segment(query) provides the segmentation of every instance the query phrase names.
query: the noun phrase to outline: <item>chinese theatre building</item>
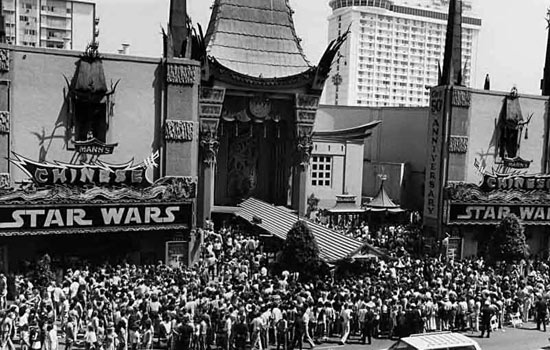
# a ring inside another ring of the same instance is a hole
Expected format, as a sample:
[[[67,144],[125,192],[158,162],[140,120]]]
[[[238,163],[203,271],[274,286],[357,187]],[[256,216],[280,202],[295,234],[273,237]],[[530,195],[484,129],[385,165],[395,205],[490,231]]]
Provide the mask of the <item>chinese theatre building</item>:
[[[245,0],[216,0],[213,5],[211,18],[205,39],[205,49],[199,111],[203,160],[201,164],[199,188],[200,192],[199,217],[209,218],[213,209],[231,208],[251,197],[274,205],[291,207],[301,215],[306,214],[310,160],[313,147],[313,127],[321,93],[335,55],[345,39],[345,33],[328,47],[318,66],[311,66],[305,57],[295,32],[291,8],[286,0],[249,1]]]
[[[4,45],[0,47],[0,213],[0,270],[17,270],[27,261],[33,261],[45,252],[61,265],[76,260],[146,263],[155,263],[160,260],[173,264],[187,264],[193,261],[199,239],[193,232],[198,188],[198,88],[200,80],[200,63],[184,58],[151,59],[119,55],[102,55],[92,43],[85,53]]]
[[[502,219],[513,213],[525,224],[525,232],[532,254],[547,253],[550,247],[550,186],[548,97],[521,95],[514,87],[509,93],[490,91],[488,79],[485,91],[460,87],[461,71],[452,68],[462,66],[455,52],[460,52],[460,40],[453,34],[460,33],[460,16],[451,15],[444,66],[439,86],[431,89],[431,97],[428,128],[428,152],[426,168],[424,222],[428,235],[440,241],[446,233],[450,235],[449,246],[454,256],[467,257],[483,254],[489,236]],[[458,13],[454,7],[461,1],[451,1],[451,12]]]

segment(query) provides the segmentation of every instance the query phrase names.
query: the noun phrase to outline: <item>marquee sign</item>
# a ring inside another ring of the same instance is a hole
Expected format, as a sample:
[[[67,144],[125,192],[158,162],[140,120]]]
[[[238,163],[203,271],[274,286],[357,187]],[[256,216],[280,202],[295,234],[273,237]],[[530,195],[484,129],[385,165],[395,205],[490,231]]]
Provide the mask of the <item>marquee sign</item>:
[[[517,203],[518,204],[476,204],[450,203],[448,222],[450,224],[498,224],[503,219],[513,213],[527,225],[550,225],[550,204],[544,205],[533,205]]]
[[[59,162],[50,163],[48,162],[36,162],[16,154],[9,160],[29,176],[37,186],[41,187],[49,185],[63,185],[82,186],[86,185],[101,186],[107,186],[112,185],[149,186],[152,184],[152,180],[148,178],[147,170],[157,166],[156,161],[159,157],[158,151],[138,165],[133,165],[133,160],[124,164],[116,165],[106,163],[98,160],[93,164],[71,164]]]
[[[109,231],[126,230],[133,227],[135,228],[154,229],[161,226],[166,227],[172,226],[182,228],[191,226],[191,204],[174,203],[150,204],[134,203],[130,204],[102,205],[68,205],[70,204],[43,206],[27,206],[23,208],[11,205],[0,205],[0,231],[13,230],[19,233],[26,230],[54,230],[61,231],[69,229],[80,228],[90,232],[95,230],[108,229]]]
[[[496,175],[484,174],[481,189],[486,191],[501,190],[523,190],[527,191],[536,190],[541,190],[550,191],[550,175]]]

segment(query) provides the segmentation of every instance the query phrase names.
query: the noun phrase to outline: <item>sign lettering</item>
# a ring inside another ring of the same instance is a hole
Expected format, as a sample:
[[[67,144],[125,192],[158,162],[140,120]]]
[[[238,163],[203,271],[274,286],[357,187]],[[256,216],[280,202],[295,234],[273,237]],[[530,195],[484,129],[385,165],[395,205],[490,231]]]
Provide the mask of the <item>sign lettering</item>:
[[[156,161],[159,156],[158,151],[149,158],[145,159],[143,163],[136,165],[131,161],[125,164],[119,165],[114,165],[105,163],[98,161],[93,164],[70,164],[58,162],[53,163],[43,162],[36,162],[15,154],[10,160],[14,164],[22,170],[40,187],[51,185],[65,185],[76,186],[93,185],[98,186],[115,185],[150,186],[153,182],[148,178],[147,169],[157,166]]]
[[[12,206],[0,206],[0,231],[27,229],[53,229],[118,227],[164,224],[165,225],[191,225],[191,211],[190,204],[154,204],[150,205],[138,204],[111,205],[78,206],[65,205],[47,206],[30,206],[26,208],[19,208]]]
[[[550,175],[529,175],[507,176],[484,174],[483,181],[481,188],[486,191],[501,190],[527,190],[525,191],[539,190],[550,191]]]
[[[426,171],[426,179],[424,217],[437,218],[439,210],[439,201],[441,168],[442,146],[442,129],[443,113],[444,89],[436,89],[432,89],[431,96],[428,135],[428,165]]]
[[[451,203],[450,207],[449,224],[455,224],[460,223],[477,224],[481,223],[486,224],[497,224],[509,215],[514,214],[526,224],[546,224],[550,225],[550,205],[530,205],[516,204],[510,205],[504,204],[476,205]]]

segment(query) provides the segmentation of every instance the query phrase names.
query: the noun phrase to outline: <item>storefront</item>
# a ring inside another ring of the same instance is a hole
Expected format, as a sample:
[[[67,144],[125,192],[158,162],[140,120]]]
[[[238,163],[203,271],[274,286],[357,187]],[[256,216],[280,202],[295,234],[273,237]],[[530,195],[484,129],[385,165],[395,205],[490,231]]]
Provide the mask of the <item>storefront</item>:
[[[515,88],[509,93],[442,86],[432,89],[429,122],[429,151],[426,169],[424,223],[427,234],[435,240],[441,251],[451,249],[455,258],[465,258],[484,254],[488,240],[498,224],[510,214],[515,214],[524,225],[527,240],[532,254],[547,254],[549,249],[550,223],[550,172],[547,148],[548,138],[548,97],[520,95]]]
[[[196,195],[196,181],[187,177],[166,177],[154,182],[148,180],[154,166],[153,160],[136,165],[129,163],[121,165],[112,165],[104,163],[74,165],[59,163],[39,163],[20,156],[13,156],[11,162],[30,176],[31,183],[19,190],[7,189],[0,193],[0,244],[4,258],[0,269],[19,270],[27,261],[31,262],[46,252],[59,266],[68,266],[77,261],[95,263],[119,263],[124,261],[139,264],[152,264],[162,260],[170,264],[190,264],[189,243],[197,238],[192,234],[194,209],[193,200]]]

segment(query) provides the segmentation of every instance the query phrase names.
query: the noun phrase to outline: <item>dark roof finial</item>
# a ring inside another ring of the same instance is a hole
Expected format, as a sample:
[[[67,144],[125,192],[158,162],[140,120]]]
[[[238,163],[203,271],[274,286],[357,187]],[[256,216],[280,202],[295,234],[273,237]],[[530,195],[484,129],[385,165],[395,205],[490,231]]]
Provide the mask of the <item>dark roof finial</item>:
[[[447,28],[445,50],[442,76],[439,85],[462,85],[462,0],[449,0],[449,10]]]

